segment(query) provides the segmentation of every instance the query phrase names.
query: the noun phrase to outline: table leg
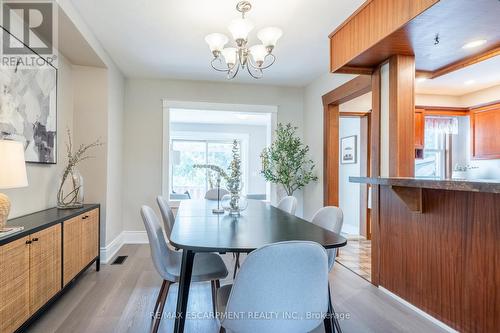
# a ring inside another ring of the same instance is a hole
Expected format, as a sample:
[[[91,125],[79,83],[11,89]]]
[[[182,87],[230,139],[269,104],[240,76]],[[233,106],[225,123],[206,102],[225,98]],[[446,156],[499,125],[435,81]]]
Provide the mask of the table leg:
[[[335,332],[335,328],[334,323],[335,319],[334,318],[335,312],[334,314],[333,307],[331,301],[331,299],[330,286],[328,282],[328,310],[327,315],[324,321],[325,332],[330,333],[331,333]]]
[[[182,261],[180,275],[178,295],[177,302],[175,323],[174,330],[175,333],[182,333],[184,329],[189,292],[192,273],[193,264],[195,252],[187,250],[183,250]]]

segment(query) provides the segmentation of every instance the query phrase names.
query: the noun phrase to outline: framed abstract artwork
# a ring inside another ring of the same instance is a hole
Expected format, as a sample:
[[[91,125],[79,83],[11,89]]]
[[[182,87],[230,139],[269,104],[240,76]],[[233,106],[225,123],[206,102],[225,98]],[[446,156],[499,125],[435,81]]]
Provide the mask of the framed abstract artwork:
[[[353,135],[355,136],[350,136],[341,138],[341,145],[340,149],[341,159],[341,164],[356,164],[357,162],[357,136]]]
[[[27,56],[23,55],[13,66],[0,66],[0,139],[5,139],[19,141],[24,144],[26,162],[49,164],[57,164],[57,69],[34,52]],[[23,64],[23,59],[30,59],[27,57],[36,58],[35,64]],[[4,29],[1,34],[9,34]]]

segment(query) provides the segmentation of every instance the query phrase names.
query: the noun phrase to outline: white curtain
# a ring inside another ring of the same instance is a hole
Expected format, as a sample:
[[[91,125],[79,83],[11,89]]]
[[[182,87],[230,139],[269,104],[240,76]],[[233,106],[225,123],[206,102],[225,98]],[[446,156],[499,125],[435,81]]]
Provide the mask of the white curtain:
[[[425,130],[430,130],[446,134],[454,134],[454,135],[458,134],[458,119],[455,117],[450,117],[427,116],[425,119]]]

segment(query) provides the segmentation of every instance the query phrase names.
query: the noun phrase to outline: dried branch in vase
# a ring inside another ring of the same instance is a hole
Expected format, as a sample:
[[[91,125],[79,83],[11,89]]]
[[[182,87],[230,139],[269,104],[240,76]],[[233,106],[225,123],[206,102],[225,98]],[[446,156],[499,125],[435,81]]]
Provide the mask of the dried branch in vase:
[[[83,179],[76,167],[81,162],[94,156],[87,155],[88,150],[101,146],[103,144],[98,140],[86,145],[80,145],[76,151],[73,151],[73,145],[69,128],[67,131],[68,139],[67,146],[67,153],[68,163],[63,173],[57,195],[57,204],[58,208],[65,209],[77,208],[83,206],[84,193],[83,192]]]

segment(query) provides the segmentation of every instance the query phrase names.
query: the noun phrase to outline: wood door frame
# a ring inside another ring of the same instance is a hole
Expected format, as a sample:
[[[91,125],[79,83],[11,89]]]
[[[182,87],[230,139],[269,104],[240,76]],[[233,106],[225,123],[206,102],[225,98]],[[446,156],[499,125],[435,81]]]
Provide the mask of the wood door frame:
[[[324,206],[333,205],[338,206],[339,154],[339,122],[340,116],[339,105],[372,91],[372,108],[370,120],[369,161],[368,169],[370,177],[376,177],[380,176],[380,104],[381,78],[380,69],[381,65],[375,69],[371,75],[361,75],[324,95],[322,96],[324,111],[323,117],[324,119],[324,166],[323,175],[324,197]],[[371,279],[371,283],[378,286],[379,282],[379,243],[378,239],[379,219],[379,185],[371,186],[370,234],[372,243],[371,264],[372,275]]]
[[[372,91],[372,81],[371,76],[365,75],[361,75],[322,96],[324,111],[323,115],[324,125],[324,144],[323,177],[324,196],[323,201],[324,206],[338,206],[339,178],[339,122],[340,116],[339,105],[349,101]]]

